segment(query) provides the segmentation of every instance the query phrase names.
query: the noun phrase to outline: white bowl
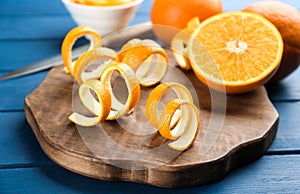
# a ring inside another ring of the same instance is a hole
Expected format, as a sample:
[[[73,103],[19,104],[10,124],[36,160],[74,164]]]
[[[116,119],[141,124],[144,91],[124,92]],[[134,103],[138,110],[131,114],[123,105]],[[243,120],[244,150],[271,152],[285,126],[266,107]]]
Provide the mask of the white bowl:
[[[120,5],[112,6],[92,6],[79,4],[75,3],[70,0],[62,0],[63,4],[70,13],[74,21],[79,25],[86,25],[92,27],[97,30],[100,35],[102,36],[119,29],[125,27],[131,21],[135,14],[135,12],[138,7],[144,0],[135,0],[132,2]]]

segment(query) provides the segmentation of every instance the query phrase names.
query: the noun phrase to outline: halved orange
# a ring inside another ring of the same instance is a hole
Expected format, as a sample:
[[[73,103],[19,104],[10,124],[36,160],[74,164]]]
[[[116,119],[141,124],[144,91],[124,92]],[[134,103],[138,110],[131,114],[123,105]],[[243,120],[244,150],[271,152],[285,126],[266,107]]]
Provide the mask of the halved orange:
[[[265,18],[257,14],[242,12],[227,12],[213,16],[202,22],[192,35],[189,41],[188,48],[189,57],[195,74],[206,85],[213,89],[231,94],[243,93],[252,91],[264,84],[272,77],[277,70],[282,57],[283,49],[283,43],[281,35],[275,26]]]

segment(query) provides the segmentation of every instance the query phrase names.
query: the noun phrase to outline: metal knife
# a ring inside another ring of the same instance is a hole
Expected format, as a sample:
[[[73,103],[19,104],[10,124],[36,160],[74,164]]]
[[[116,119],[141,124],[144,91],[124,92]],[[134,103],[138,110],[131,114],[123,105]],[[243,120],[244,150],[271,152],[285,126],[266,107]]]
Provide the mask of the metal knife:
[[[154,37],[152,30],[152,26],[150,22],[141,23],[136,25],[124,28],[108,34],[103,37],[102,41],[102,45],[114,49],[118,49],[125,43],[129,40],[133,38],[141,38],[145,39]],[[0,81],[6,80],[23,76],[27,75],[41,71],[46,70],[52,67],[63,64],[62,59],[60,54],[37,62],[20,68],[9,72],[1,76],[0,77]],[[74,61],[77,58],[84,52],[89,48],[89,44],[75,48],[72,52]]]

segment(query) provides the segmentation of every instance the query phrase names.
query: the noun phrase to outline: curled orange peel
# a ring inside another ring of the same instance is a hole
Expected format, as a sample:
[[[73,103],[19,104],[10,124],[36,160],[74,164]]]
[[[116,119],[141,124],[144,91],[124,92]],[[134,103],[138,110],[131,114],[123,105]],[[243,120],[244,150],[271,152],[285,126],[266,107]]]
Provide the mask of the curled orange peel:
[[[88,117],[77,112],[73,112],[69,117],[69,120],[79,125],[84,126],[93,126],[104,120],[115,120],[126,114],[130,113],[138,102],[140,95],[140,86],[135,76],[133,70],[129,66],[124,63],[114,63],[116,64],[107,65],[103,70],[100,80],[92,79],[85,82],[80,85],[79,90],[79,95],[80,99],[83,104],[92,114],[97,115],[94,117]],[[128,96],[125,104],[118,101],[114,94],[112,89],[111,78],[112,75],[116,70],[125,81],[128,91]],[[96,95],[92,94],[95,93]]]
[[[134,70],[139,81],[142,86],[151,86],[156,84],[162,80],[167,72],[169,59],[168,60],[168,55],[166,52],[159,44],[152,40],[148,39],[140,40],[142,39],[133,39],[124,44],[120,51],[118,55],[120,61],[127,64]]]
[[[179,151],[183,151],[191,147],[194,141],[195,141],[200,129],[200,119],[199,112],[196,106],[192,103],[187,101],[183,101],[179,99],[173,99],[166,105],[160,118],[159,125],[158,129],[160,134],[164,137],[168,139],[175,140],[167,145],[172,148]],[[181,117],[176,125],[172,130],[171,123],[172,119],[175,113],[181,107]],[[176,130],[176,133],[172,132]]]
[[[162,83],[152,90],[148,97],[146,104],[146,116],[150,124],[156,128],[157,128],[162,137],[175,141],[173,141],[167,145],[176,150],[182,151],[190,148],[195,140],[200,129],[200,117],[199,112],[196,106],[194,105],[192,96],[187,88],[183,85],[178,83],[172,82],[168,82],[166,83]],[[164,107],[162,113],[158,116],[158,106],[162,98],[170,88],[177,96],[176,98],[169,101]]]
[[[75,65],[74,66],[74,73],[76,81],[80,84],[90,79],[98,79],[102,73],[103,69],[108,65],[112,63],[116,63],[118,61],[117,57],[117,53],[113,50],[105,47],[98,47],[87,51],[80,56],[76,61]],[[98,61],[96,60],[101,60],[101,64],[97,64],[97,68],[96,68],[89,72],[85,72],[84,70],[92,63]]]
[[[72,60],[72,50],[73,46],[78,39],[84,36],[89,35],[90,37],[90,46],[88,50],[92,49],[96,46],[101,46],[101,37],[96,30],[91,27],[87,26],[78,26],[69,31],[67,35],[65,37],[61,48],[62,58],[67,71],[68,72],[73,76],[75,76],[74,73],[74,67],[75,63]]]
[[[189,91],[184,85],[174,82],[164,82],[154,88],[149,95],[146,104],[146,116],[149,122],[153,127],[158,128],[158,124],[159,120],[158,110],[161,99],[169,89],[173,90],[179,99],[183,101],[187,101],[193,103],[193,99],[192,96]],[[180,111],[176,111],[176,118],[175,116],[173,120],[171,126],[174,126],[177,122],[181,114]]]
[[[103,71],[101,75],[100,80],[105,86],[109,88],[112,98],[112,109],[110,113],[107,118],[107,120],[113,120],[117,119],[126,114],[130,113],[138,102],[140,97],[140,87],[139,82],[136,77],[134,72],[127,64],[123,63],[117,63],[115,64],[106,66]],[[121,103],[115,96],[112,90],[112,86],[111,79],[112,75],[116,70],[119,74],[120,78],[124,79],[125,82],[127,87],[128,93],[127,99],[125,103],[126,104]]]
[[[80,99],[83,104],[89,111],[95,115],[95,117],[89,117],[77,112],[73,112],[69,117],[69,120],[81,126],[93,126],[106,119],[108,116],[111,110],[111,95],[109,90],[103,83],[98,80],[89,80],[80,85],[79,90],[79,95]],[[91,92],[92,90],[96,95],[97,99],[95,99],[95,98]]]

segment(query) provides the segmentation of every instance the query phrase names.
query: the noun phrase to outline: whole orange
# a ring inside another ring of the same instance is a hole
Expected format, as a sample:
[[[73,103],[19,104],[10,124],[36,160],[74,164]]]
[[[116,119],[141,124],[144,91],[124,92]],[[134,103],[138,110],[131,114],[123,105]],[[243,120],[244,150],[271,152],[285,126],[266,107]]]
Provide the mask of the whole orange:
[[[209,17],[222,12],[223,8],[221,0],[184,0],[186,1],[180,0],[154,0],[151,11],[151,20],[154,25],[154,32],[157,37],[162,41],[167,44],[169,44],[171,39],[176,32],[180,29],[184,28],[189,20],[195,17],[197,17],[202,21]]]
[[[299,66],[300,62],[300,12],[294,7],[286,3],[279,1],[258,1],[246,7],[243,11],[252,12],[259,14],[263,16],[275,25],[281,34],[284,42],[284,50],[282,59],[278,70],[275,74],[270,81],[270,83],[279,81],[286,77],[291,73]]]

